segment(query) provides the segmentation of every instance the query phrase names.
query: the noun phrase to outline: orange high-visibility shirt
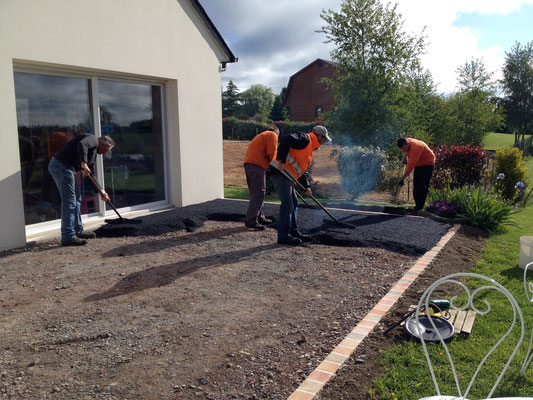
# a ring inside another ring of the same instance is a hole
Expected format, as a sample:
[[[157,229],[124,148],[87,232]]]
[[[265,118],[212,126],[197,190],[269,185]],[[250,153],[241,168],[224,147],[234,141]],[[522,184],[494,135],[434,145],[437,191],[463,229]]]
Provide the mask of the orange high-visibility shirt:
[[[305,148],[301,149],[290,148],[289,152],[286,159],[285,166],[286,171],[290,173],[295,179],[299,179],[308,169],[312,162],[313,156],[313,152],[319,148],[320,144],[315,133],[313,132],[307,134],[309,138],[309,143]],[[276,159],[270,163],[277,169],[279,169],[279,163]]]
[[[245,157],[244,163],[254,164],[260,166],[264,169],[267,170],[271,161],[275,158],[278,142],[278,135],[272,131],[265,131],[255,136],[249,145]]]
[[[415,139],[411,138],[407,138],[409,145],[409,149],[406,154],[408,161],[407,167],[405,172],[408,174],[417,166],[422,166],[433,165],[435,162],[435,156],[431,149],[429,148],[427,144],[422,141]]]

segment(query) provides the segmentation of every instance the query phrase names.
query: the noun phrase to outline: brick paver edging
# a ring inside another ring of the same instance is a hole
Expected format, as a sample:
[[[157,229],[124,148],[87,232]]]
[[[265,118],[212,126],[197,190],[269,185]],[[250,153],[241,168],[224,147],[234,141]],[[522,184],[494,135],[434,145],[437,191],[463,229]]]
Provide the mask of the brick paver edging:
[[[289,397],[288,400],[310,400],[314,398],[323,387],[355,350],[363,340],[378,324],[383,316],[389,311],[399,298],[405,291],[425,269],[457,231],[461,225],[454,225],[440,240],[434,247],[417,260],[417,261],[362,320],[358,324],[333,350],[322,362],[301,384]]]

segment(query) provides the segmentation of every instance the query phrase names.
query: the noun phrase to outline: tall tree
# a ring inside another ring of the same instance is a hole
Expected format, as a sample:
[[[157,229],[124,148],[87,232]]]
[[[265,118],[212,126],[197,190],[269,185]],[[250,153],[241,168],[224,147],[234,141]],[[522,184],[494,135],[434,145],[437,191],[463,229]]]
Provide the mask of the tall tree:
[[[458,77],[459,92],[449,99],[449,110],[453,125],[452,130],[448,132],[448,136],[446,140],[447,144],[464,145],[468,144],[480,146],[485,136],[490,132],[499,129],[503,120],[501,109],[497,107],[496,98],[496,85],[492,78],[493,74],[486,69],[482,59],[473,59],[457,69]]]
[[[279,95],[275,97],[273,105],[269,115],[269,118],[274,121],[279,121],[286,120],[288,117],[286,108],[281,104],[283,103],[282,94]]]
[[[272,89],[260,84],[256,84],[251,86],[249,89],[241,93],[241,98],[242,104],[238,113],[242,117],[246,117],[250,118],[255,116],[257,113],[267,116],[272,108],[275,96]]]
[[[533,41],[523,46],[516,41],[510,52],[506,52],[506,57],[503,69],[503,78],[501,82],[504,90],[504,105],[507,116],[507,124],[509,128],[515,132],[515,143],[519,138],[519,134],[533,133]]]
[[[335,44],[337,48],[330,53],[337,66],[337,79],[328,81],[335,97],[336,107],[330,120],[332,127],[337,135],[346,135],[359,144],[368,144],[383,145],[390,142],[393,135],[394,115],[391,108],[397,92],[408,76],[419,67],[419,57],[424,49],[424,37],[410,36],[403,31],[403,21],[401,15],[396,10],[397,6],[384,5],[378,0],[342,0],[340,12],[322,10],[321,16],[327,25],[318,30],[326,34],[326,42]]]
[[[240,96],[238,87],[230,80],[227,85],[226,90],[222,92],[222,105],[223,117],[227,117],[234,116],[240,106]]]

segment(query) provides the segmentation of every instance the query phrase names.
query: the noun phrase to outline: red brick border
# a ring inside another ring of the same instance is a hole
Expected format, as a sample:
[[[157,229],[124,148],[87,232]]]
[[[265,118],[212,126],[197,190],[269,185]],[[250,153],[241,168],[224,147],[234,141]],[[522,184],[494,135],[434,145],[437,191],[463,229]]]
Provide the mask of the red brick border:
[[[457,231],[461,225],[454,225],[440,240],[434,247],[417,260],[417,261],[391,289],[359,323],[333,350],[320,364],[301,384],[289,397],[288,400],[310,400],[314,398],[323,387],[355,350],[362,341],[378,324],[383,316],[390,310],[397,300],[425,269]]]

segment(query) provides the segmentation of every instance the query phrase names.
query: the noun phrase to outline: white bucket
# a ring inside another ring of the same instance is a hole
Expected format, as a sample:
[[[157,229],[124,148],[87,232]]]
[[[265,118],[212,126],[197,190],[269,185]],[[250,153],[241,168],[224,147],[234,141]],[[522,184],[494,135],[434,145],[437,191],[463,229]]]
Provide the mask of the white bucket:
[[[519,267],[524,269],[528,263],[533,262],[533,236],[522,236],[520,239],[520,250]]]

